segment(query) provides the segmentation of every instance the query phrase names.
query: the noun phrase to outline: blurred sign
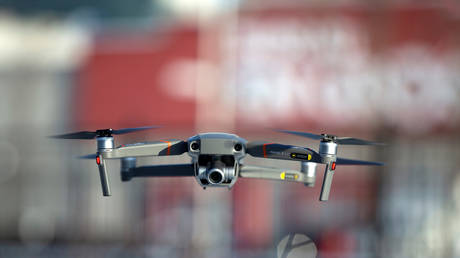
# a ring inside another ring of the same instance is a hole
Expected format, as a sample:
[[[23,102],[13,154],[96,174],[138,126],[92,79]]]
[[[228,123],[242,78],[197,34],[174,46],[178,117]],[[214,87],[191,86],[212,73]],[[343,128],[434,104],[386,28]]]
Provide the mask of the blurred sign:
[[[238,118],[241,123],[248,124],[281,125],[285,127],[310,127],[337,129],[369,130],[383,125],[407,132],[423,133],[437,128],[458,126],[460,121],[458,60],[459,48],[452,34],[460,29],[453,19],[440,14],[444,11],[436,7],[424,7],[405,6],[377,9],[363,6],[327,7],[311,7],[243,12],[236,27],[228,33],[229,53],[238,52],[237,59],[229,61],[237,64],[235,78],[227,89],[235,87],[238,103]]]

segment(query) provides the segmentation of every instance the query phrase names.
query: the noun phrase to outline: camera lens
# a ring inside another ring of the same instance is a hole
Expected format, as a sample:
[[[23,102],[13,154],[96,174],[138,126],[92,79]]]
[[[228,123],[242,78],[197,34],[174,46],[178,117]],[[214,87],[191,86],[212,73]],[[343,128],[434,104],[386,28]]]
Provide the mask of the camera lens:
[[[195,151],[199,150],[199,144],[196,142],[192,142],[190,146],[191,150]]]
[[[223,180],[223,174],[220,170],[214,169],[209,172],[208,179],[211,183],[216,184],[221,183]]]
[[[212,172],[209,176],[210,181],[213,183],[219,183],[222,179],[222,175],[218,172]]]
[[[242,145],[239,143],[238,143],[234,145],[234,150],[239,152],[240,151],[242,150]]]

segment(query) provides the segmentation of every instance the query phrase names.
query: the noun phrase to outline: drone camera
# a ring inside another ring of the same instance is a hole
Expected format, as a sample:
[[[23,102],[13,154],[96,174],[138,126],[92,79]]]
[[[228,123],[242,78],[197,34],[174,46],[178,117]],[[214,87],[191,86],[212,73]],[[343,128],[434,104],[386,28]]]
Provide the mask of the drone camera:
[[[223,171],[217,168],[212,168],[208,173],[208,181],[213,184],[219,184],[223,182],[225,177]]]
[[[202,186],[210,185],[217,186],[227,186],[231,183],[235,176],[235,159],[233,155],[199,155],[197,166],[198,170],[196,174],[198,179]]]

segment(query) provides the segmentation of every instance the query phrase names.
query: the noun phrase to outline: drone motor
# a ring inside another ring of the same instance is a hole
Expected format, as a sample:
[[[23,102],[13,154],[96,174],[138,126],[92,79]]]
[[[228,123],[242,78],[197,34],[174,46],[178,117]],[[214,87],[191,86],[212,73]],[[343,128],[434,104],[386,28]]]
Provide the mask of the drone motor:
[[[329,141],[321,140],[319,146],[319,153],[321,157],[322,162],[325,163],[333,162],[336,160],[337,152],[337,143],[333,141]]]

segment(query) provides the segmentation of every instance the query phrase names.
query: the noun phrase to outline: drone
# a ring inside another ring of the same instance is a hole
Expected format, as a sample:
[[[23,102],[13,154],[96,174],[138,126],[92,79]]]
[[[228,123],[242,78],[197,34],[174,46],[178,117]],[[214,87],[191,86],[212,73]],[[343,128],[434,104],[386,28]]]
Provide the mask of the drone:
[[[99,169],[100,178],[103,196],[110,196],[111,192],[107,173],[106,160],[115,159],[121,159],[121,178],[122,182],[129,181],[135,177],[184,177],[193,176],[201,187],[224,187],[231,189],[239,178],[265,179],[303,183],[306,187],[314,187],[316,178],[316,169],[318,164],[326,164],[319,201],[328,201],[333,177],[337,165],[361,165],[382,166],[384,163],[348,159],[337,157],[337,145],[380,145],[380,143],[349,137],[339,137],[328,134],[317,134],[285,130],[277,130],[278,132],[291,134],[320,141],[318,152],[310,148],[284,144],[260,141],[250,142],[234,134],[224,133],[200,133],[185,140],[166,140],[125,144],[115,147],[113,135],[119,135],[144,130],[158,128],[154,126],[118,129],[104,129],[93,131],[85,131],[53,136],[53,138],[66,139],[78,139],[89,140],[96,139],[97,145],[97,153],[79,157],[85,159],[94,159]],[[277,168],[246,165],[242,161],[247,154],[253,157],[293,161],[300,162],[300,171]],[[136,166],[136,157],[151,156],[170,156],[181,155],[186,153],[191,157],[191,163],[179,164]]]

